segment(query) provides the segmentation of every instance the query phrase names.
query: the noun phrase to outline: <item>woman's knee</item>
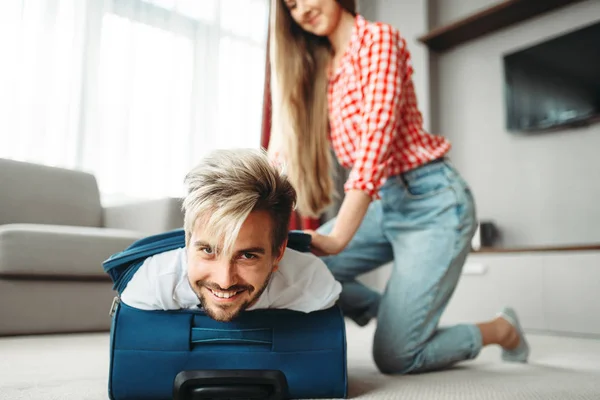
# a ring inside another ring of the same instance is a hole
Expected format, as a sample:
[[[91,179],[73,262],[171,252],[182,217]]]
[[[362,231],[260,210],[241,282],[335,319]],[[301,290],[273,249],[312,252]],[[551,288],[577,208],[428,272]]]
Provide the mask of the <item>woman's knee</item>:
[[[375,363],[379,371],[384,374],[408,374],[418,372],[423,364],[423,360],[422,362],[424,348],[418,348],[411,350],[404,349],[378,348],[379,349],[374,348],[373,357]]]
[[[383,324],[379,321],[373,344],[373,358],[376,365],[380,372],[387,374],[407,374],[419,371],[425,364],[425,355],[427,342],[424,327],[415,325],[408,329],[408,320],[396,321],[400,324]]]

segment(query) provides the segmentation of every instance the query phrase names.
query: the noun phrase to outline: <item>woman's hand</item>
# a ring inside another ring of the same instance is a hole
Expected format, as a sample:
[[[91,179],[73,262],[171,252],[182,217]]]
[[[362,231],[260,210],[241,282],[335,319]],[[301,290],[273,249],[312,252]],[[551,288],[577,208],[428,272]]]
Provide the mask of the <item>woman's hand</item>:
[[[311,250],[315,255],[319,256],[323,256],[334,255],[340,253],[345,247],[346,243],[340,239],[334,236],[328,235],[323,235],[313,230],[304,230],[304,233],[310,234],[312,238],[311,245]]]

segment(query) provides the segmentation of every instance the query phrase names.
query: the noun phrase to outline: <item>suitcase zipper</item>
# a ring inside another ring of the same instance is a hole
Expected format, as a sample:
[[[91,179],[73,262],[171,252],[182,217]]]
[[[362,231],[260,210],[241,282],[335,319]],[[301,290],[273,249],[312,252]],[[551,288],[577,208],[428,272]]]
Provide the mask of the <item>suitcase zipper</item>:
[[[112,302],[111,307],[109,311],[109,316],[112,318],[120,302],[120,298],[119,296],[115,296]]]

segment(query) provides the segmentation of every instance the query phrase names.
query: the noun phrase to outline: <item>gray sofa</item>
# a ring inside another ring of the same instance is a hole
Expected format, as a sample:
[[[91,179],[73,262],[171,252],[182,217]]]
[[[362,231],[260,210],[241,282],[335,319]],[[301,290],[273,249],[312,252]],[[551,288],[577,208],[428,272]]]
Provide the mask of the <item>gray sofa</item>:
[[[109,311],[114,294],[112,283],[102,269],[102,262],[111,255],[122,250],[138,239],[148,235],[182,227],[183,223],[180,200],[170,198],[112,207],[103,207],[95,177],[89,173],[8,160],[0,159],[0,336],[26,334],[102,331],[110,329]]]

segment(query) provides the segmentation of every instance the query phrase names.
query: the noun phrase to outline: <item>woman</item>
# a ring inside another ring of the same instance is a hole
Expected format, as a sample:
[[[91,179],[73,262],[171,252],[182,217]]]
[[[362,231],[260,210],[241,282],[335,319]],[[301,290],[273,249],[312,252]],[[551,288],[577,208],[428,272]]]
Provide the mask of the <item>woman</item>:
[[[345,185],[345,197],[337,217],[312,234],[314,252],[322,257],[343,288],[339,303],[346,315],[362,326],[377,317],[373,354],[377,367],[384,373],[410,373],[439,369],[477,356],[483,346],[497,344],[503,347],[503,359],[525,362],[530,352],[514,311],[508,308],[488,322],[438,329],[439,319],[457,285],[476,225],[474,201],[467,184],[445,158],[451,146],[445,138],[425,133],[415,95],[410,58],[406,43],[397,30],[386,24],[369,22],[357,14],[354,0],[272,0],[271,45],[273,117],[273,137],[270,152],[286,163],[289,176],[299,194],[298,209],[305,216],[318,216],[331,202],[334,195],[330,155],[330,142],[341,165],[352,169]],[[382,296],[358,282],[356,277],[393,260],[395,264],[385,292]]]

